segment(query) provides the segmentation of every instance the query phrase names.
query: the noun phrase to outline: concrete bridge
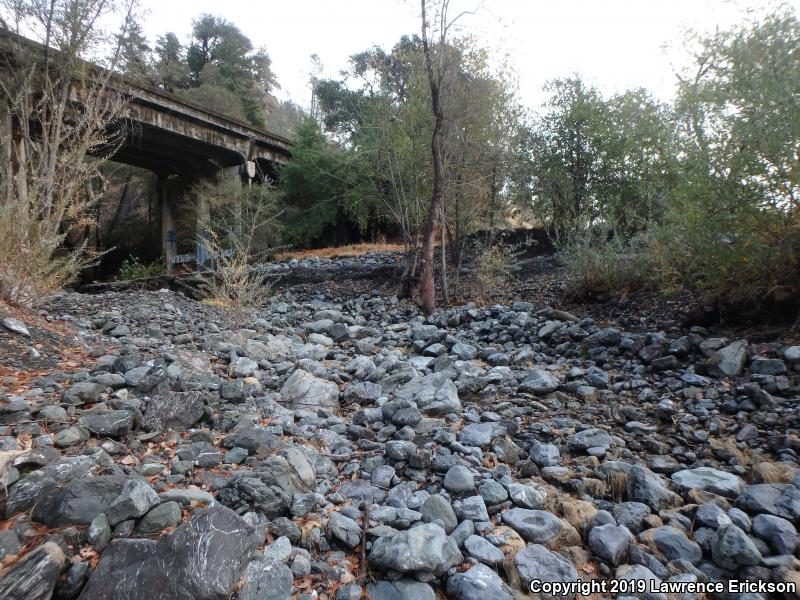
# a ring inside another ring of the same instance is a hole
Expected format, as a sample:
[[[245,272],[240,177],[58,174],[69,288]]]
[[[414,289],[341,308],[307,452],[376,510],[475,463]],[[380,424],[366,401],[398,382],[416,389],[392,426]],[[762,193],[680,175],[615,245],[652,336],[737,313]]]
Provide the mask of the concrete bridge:
[[[286,164],[290,155],[290,143],[287,139],[234,118],[219,114],[158,89],[118,80],[110,86],[130,100],[125,109],[127,132],[125,142],[110,159],[149,170],[156,174],[161,217],[162,253],[168,268],[172,270],[177,254],[177,240],[175,226],[175,207],[177,195],[202,178],[239,177],[244,185],[275,179],[277,165]],[[207,206],[196,206],[197,220],[206,219]],[[204,262],[203,247],[198,243],[196,252],[199,264]]]
[[[177,254],[177,244],[175,207],[178,195],[200,180],[236,176],[245,184],[276,179],[276,166],[287,163],[290,155],[290,143],[287,139],[235,118],[212,111],[162,90],[113,76],[107,84],[110,91],[121,94],[127,101],[124,111],[126,140],[112,157],[114,161],[150,170],[156,175],[161,217],[161,243],[163,256],[169,269],[173,268]],[[13,58],[15,52],[43,53],[44,47],[40,44],[7,31],[0,31],[0,54]],[[198,205],[195,209],[198,221],[206,219],[208,207]],[[202,245],[195,247],[198,263],[204,262]],[[79,94],[75,92],[75,101],[80,102]],[[99,67],[91,65],[98,72],[103,72]]]

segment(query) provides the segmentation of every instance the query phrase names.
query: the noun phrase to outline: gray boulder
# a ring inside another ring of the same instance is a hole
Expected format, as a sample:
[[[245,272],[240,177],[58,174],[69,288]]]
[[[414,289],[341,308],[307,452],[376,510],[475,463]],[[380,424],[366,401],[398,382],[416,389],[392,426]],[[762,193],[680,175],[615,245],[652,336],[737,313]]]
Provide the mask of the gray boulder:
[[[538,580],[544,582],[573,582],[579,579],[577,571],[570,561],[558,554],[547,550],[544,546],[537,544],[532,544],[517,553],[514,559],[514,564],[526,590],[530,585],[531,581]],[[542,593],[542,599],[555,600],[555,596]],[[575,598],[574,593],[567,598]]]
[[[545,544],[559,534],[561,530],[561,524],[558,518],[550,512],[517,508],[502,512],[503,522],[519,533],[524,539],[535,544]]]
[[[439,520],[443,524],[445,531],[449,534],[455,529],[458,524],[458,520],[454,511],[450,503],[442,496],[438,494],[433,494],[426,499],[420,509],[423,521],[428,522]]]
[[[694,469],[677,471],[670,476],[675,483],[684,488],[704,490],[730,498],[736,498],[744,485],[743,479],[733,474],[720,470],[707,467],[699,467]]]
[[[718,377],[732,377],[740,375],[746,362],[747,354],[747,342],[744,340],[736,340],[730,344],[716,351],[708,358],[707,363],[708,372],[712,375]]]
[[[105,512],[111,527],[124,520],[140,518],[160,502],[158,495],[152,487],[142,480],[134,479],[127,481],[119,496],[111,504]]]
[[[81,600],[105,600],[111,598],[124,598],[128,600],[226,600],[233,592],[261,539],[256,530],[229,509],[218,506],[196,512],[190,521],[156,541],[150,540],[116,539],[107,547],[81,595]]]
[[[85,403],[93,403],[97,401],[99,397],[105,390],[104,386],[94,382],[82,381],[74,384],[64,391],[62,395],[64,403],[74,405],[81,405]]]
[[[294,409],[306,407],[316,407],[339,408],[339,391],[337,386],[332,382],[321,379],[302,369],[296,369],[283,385],[280,392],[283,399],[288,402],[287,407]]]
[[[155,396],[149,400],[143,416],[143,426],[152,431],[169,428],[177,428],[186,429],[193,426],[202,418],[205,408],[201,392],[167,392],[167,393]]]
[[[352,519],[337,512],[333,512],[329,514],[328,531],[332,538],[337,540],[349,548],[354,548],[359,544],[361,537],[361,527]]]
[[[98,515],[107,511],[111,505],[120,495],[125,485],[131,481],[130,477],[122,475],[102,475],[93,477],[86,477],[75,479],[60,487],[50,489],[42,495],[34,508],[32,515],[32,520],[51,527],[59,527],[67,525],[89,525]]]
[[[483,564],[479,564],[462,573],[458,573],[448,578],[446,590],[448,597],[454,600],[513,600],[514,596],[510,590],[495,571]]]
[[[11,487],[6,502],[6,512],[8,516],[30,509],[37,501],[40,495],[68,481],[85,476],[95,465],[95,461],[89,456],[77,456],[75,457],[64,457],[30,473]]]
[[[297,494],[312,492],[316,488],[313,468],[306,460],[303,466],[301,456],[293,455],[294,467],[285,456],[274,456],[260,463],[255,471],[238,471],[219,492],[218,499],[222,504],[238,510],[251,510],[262,513],[271,519],[288,515],[293,498]]]
[[[464,548],[469,555],[483,563],[492,566],[496,565],[504,559],[504,553],[491,543],[482,537],[475,535],[470,535],[464,542]]]
[[[533,369],[531,373],[521,382],[518,388],[520,392],[531,393],[537,395],[544,395],[557,390],[560,384],[559,380],[551,373],[547,371],[539,369]]]
[[[589,547],[594,554],[613,566],[617,566],[624,561],[627,556],[628,549],[632,540],[632,535],[626,528],[617,526],[612,524],[607,524],[593,527],[589,533],[588,540]]]
[[[795,522],[800,516],[800,490],[790,484],[776,484],[767,483],[746,486],[737,499],[738,506],[753,513],[766,513]]]
[[[408,530],[381,537],[374,541],[369,557],[370,564],[376,568],[396,571],[401,573],[412,572],[420,572],[431,573],[437,576],[441,575],[461,562],[462,556],[455,542],[449,538],[443,528],[433,522],[416,526]]]
[[[242,576],[242,585],[238,592],[237,600],[287,600],[291,597],[293,576],[289,568],[283,564],[264,559],[259,559],[249,562]]]
[[[30,333],[25,323],[18,319],[10,317],[7,317],[0,320],[4,328],[11,332],[28,337],[30,337]]]
[[[97,436],[102,437],[108,437],[119,439],[124,437],[131,433],[134,425],[134,413],[127,410],[114,410],[105,413],[91,414],[85,415],[78,420],[77,425],[86,429]]]
[[[752,521],[752,530],[755,535],[767,542],[772,549],[779,555],[788,555],[794,553],[798,545],[798,540],[797,531],[794,525],[787,520],[776,516],[764,514],[759,514]]]
[[[560,464],[561,459],[558,447],[553,444],[544,444],[534,440],[529,453],[530,458],[538,467],[556,466]]]
[[[473,491],[475,487],[474,477],[472,473],[468,468],[461,465],[457,465],[450,468],[446,473],[443,484],[448,491],[456,493],[464,493]]]
[[[613,439],[608,432],[597,428],[591,428],[575,433],[567,439],[567,444],[571,451],[584,451],[590,448],[602,448],[606,450],[614,443]]]
[[[167,501],[149,510],[136,525],[135,532],[140,535],[150,535],[158,532],[168,527],[176,526],[181,520],[182,514],[180,503],[173,501]]]
[[[429,375],[409,381],[396,390],[394,394],[396,399],[408,400],[416,404],[417,408],[425,415],[434,416],[460,412],[462,408],[457,389],[452,380],[442,373],[434,373]]]
[[[760,564],[762,557],[757,547],[744,531],[735,525],[731,524],[719,528],[711,542],[712,558],[715,564],[732,572],[741,566],[756,565]]]
[[[52,596],[57,581],[67,562],[67,558],[59,546],[53,542],[45,542],[6,569],[0,569],[0,598],[7,600],[49,600]]]
[[[491,442],[493,430],[493,425],[490,423],[473,423],[464,427],[461,432],[460,437],[461,443],[467,446],[482,447],[488,446]]]
[[[510,483],[507,487],[510,496],[513,502],[519,507],[531,509],[540,509],[545,503],[547,496],[546,490],[542,487],[535,484],[526,485],[517,483]]]
[[[699,563],[702,558],[702,550],[698,544],[688,539],[683,532],[673,527],[667,526],[663,526],[657,528],[652,531],[652,538],[653,544],[658,550],[667,562],[675,560],[685,560],[693,564]]]
[[[681,497],[666,488],[659,477],[641,465],[636,465],[630,471],[627,478],[626,489],[628,499],[633,501],[642,502],[654,510],[657,511],[678,506],[682,503]]]

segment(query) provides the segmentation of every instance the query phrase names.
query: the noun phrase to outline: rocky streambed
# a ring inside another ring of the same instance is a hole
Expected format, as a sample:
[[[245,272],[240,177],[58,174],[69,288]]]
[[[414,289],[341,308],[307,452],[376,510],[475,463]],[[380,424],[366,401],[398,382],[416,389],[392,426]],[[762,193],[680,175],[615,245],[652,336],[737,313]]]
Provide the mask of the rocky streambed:
[[[686,585],[673,592],[655,591],[661,583],[749,581],[800,584],[797,526],[800,522],[799,452],[800,346],[750,343],[701,329],[636,330],[521,301],[488,307],[460,306],[423,318],[411,304],[383,295],[307,290],[284,290],[251,318],[239,322],[217,309],[168,290],[62,294],[45,300],[28,322],[8,321],[5,333],[38,354],[69,346],[77,351],[57,368],[5,369],[0,384],[0,468],[6,520],[0,521],[0,597],[18,599],[265,599],[482,600],[527,597],[531,582],[612,581],[616,586],[592,597],[697,598]],[[798,593],[739,592],[724,588],[714,598],[798,597]],[[36,339],[58,324],[61,342],[37,347]]]

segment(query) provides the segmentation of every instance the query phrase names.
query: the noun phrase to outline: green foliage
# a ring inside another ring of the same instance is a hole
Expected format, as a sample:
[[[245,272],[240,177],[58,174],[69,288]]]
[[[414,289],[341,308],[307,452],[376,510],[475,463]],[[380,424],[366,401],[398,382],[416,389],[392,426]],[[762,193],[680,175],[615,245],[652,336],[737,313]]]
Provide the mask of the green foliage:
[[[259,127],[265,127],[268,114],[276,101],[270,94],[277,85],[269,56],[264,48],[254,48],[251,40],[234,25],[221,17],[204,14],[193,21],[192,37],[188,45],[184,46],[175,34],[170,32],[158,37],[154,48],[150,48],[137,28],[128,34],[130,50],[123,57],[124,71],[127,75],[150,83],[214,111],[247,121]]]
[[[325,132],[337,143],[332,146],[313,119],[297,130],[292,162],[282,171],[281,178],[293,218],[289,220],[290,239],[301,241],[307,233],[315,237],[338,222],[362,233],[369,226],[389,226],[401,234],[409,249],[416,249],[417,235],[429,203],[433,175],[429,153],[433,128],[430,94],[420,40],[416,37],[403,37],[389,52],[375,47],[351,57],[350,68],[343,80],[316,81],[314,96]],[[487,53],[470,40],[457,40],[446,47],[450,68],[442,87],[443,109],[446,113],[445,152],[448,185],[445,198],[448,229],[457,246],[465,234],[483,225],[499,223],[508,210],[512,148],[516,144],[522,116],[506,77],[489,69]]]
[[[619,297],[631,292],[654,286],[656,282],[656,260],[651,251],[652,240],[644,232],[631,237],[618,236],[602,225],[590,231],[582,232],[563,244],[560,255],[568,271],[572,290],[577,293],[598,297],[614,296]]]
[[[622,236],[633,235],[662,216],[666,198],[676,178],[676,133],[669,108],[658,103],[644,90],[632,90],[605,100],[596,89],[589,87],[578,77],[550,82],[547,89],[552,93],[545,114],[535,124],[528,141],[531,151],[531,184],[534,213],[551,226],[558,238],[567,241],[578,231],[598,221],[604,221]]]
[[[507,281],[512,275],[517,249],[514,245],[488,241],[477,245],[475,252],[476,257],[475,264],[475,278],[480,290],[485,292],[494,290]]]
[[[321,132],[316,119],[306,117],[295,130],[291,161],[280,172],[280,185],[286,196],[287,211],[284,219],[286,241],[295,245],[312,243],[319,239],[327,229],[343,222],[366,225],[366,215],[361,212],[366,204],[354,200],[355,193],[351,184],[353,175],[348,163],[348,153],[332,146]]]
[[[605,100],[575,79],[555,83],[551,108],[532,137],[535,205],[562,238],[563,255],[578,287],[592,291],[622,292],[644,285],[689,288],[704,304],[766,306],[800,297],[800,167],[797,160],[800,139],[800,23],[792,11],[774,13],[732,30],[694,39],[694,69],[681,75],[677,98],[673,111],[657,104],[642,92],[630,92]]]
[[[137,256],[130,256],[123,261],[116,276],[117,280],[131,280],[158,276],[164,273],[164,266],[163,261],[159,260],[148,263],[143,263]]]
[[[154,67],[156,83],[171,93],[179,89],[186,88],[189,84],[189,68],[185,59],[185,51],[177,36],[173,32],[169,32],[164,35],[158,37],[154,50]]]
[[[796,157],[800,143],[800,104],[795,100],[800,94],[800,23],[792,12],[778,12],[745,26],[697,40],[695,72],[682,76],[676,109],[683,125],[685,157],[678,186],[671,195],[671,204],[664,225],[657,231],[660,242],[656,248],[665,276],[692,288],[711,303],[771,304],[800,294],[800,168]]]
[[[247,120],[247,114],[243,105],[236,93],[224,87],[207,84],[202,84],[197,87],[177,90],[176,94],[181,97],[204,108],[213,111],[243,120]]]
[[[206,205],[209,209],[209,219],[201,224],[200,236],[214,270],[202,281],[201,288],[205,300],[232,311],[237,317],[245,318],[252,309],[262,306],[273,293],[271,285],[254,266],[265,260],[281,239],[282,227],[280,222],[282,194],[269,185],[242,186],[234,177],[217,183],[206,182],[195,185],[192,189],[192,195],[198,205]]]

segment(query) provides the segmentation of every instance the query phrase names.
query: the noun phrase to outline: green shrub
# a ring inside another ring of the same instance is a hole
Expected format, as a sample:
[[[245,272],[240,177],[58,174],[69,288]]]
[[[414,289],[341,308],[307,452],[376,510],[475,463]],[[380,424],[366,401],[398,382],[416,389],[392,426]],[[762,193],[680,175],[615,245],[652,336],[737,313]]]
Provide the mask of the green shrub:
[[[474,251],[474,277],[464,286],[465,297],[480,303],[484,303],[492,292],[497,292],[512,277],[518,249],[515,245],[494,241],[488,241],[476,243]],[[456,286],[461,285],[456,278]]]
[[[651,252],[651,239],[644,233],[627,240],[622,240],[603,227],[598,230],[581,232],[561,247],[560,256],[566,267],[573,292],[580,294],[622,296],[635,291],[651,287],[655,282],[656,274],[654,270],[655,262]]]
[[[123,261],[117,274],[117,280],[129,280],[153,277],[163,274],[165,269],[162,261],[158,260],[150,263],[142,263],[138,257],[132,256],[127,258]]]
[[[800,296],[800,214],[766,209],[744,209],[722,213],[695,202],[674,207],[666,222],[656,229],[652,252],[661,281],[665,287],[682,287],[691,289],[702,302],[716,306],[737,305],[751,305],[755,308],[771,306]]]

